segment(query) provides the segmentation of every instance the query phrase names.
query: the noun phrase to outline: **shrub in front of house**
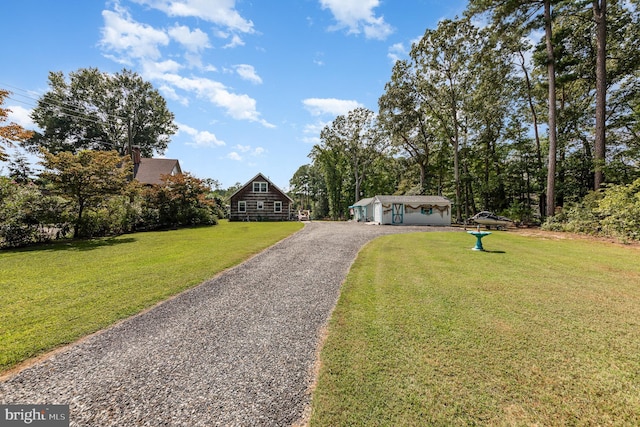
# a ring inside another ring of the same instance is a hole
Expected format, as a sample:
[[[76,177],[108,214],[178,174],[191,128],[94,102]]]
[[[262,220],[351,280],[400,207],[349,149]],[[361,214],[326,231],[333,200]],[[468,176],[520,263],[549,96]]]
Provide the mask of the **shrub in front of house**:
[[[152,229],[162,229],[189,226],[204,225],[215,225],[218,221],[218,214],[221,210],[216,200],[207,197],[210,191],[203,181],[187,173],[164,177],[164,182],[160,185],[149,186],[142,190],[142,197],[140,221],[137,228]]]

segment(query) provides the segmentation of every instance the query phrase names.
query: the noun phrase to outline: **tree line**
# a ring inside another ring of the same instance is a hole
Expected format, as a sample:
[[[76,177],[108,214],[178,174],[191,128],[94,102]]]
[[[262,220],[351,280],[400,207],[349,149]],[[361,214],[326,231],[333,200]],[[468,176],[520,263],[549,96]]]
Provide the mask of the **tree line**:
[[[82,150],[76,153],[62,152],[55,154],[43,150],[42,170],[36,178],[30,178],[31,173],[12,163],[8,176],[0,176],[0,247],[15,247],[65,238],[90,238],[134,232],[200,225],[215,225],[224,214],[223,201],[211,195],[211,189],[206,182],[187,173],[164,176],[162,184],[144,185],[132,179],[132,165],[128,156],[120,156],[116,151],[98,151]]]
[[[348,218],[348,207],[360,198],[381,194],[434,194],[447,196],[453,201],[456,221],[462,221],[480,210],[491,210],[530,223],[553,217],[564,208],[581,203],[590,192],[618,185],[629,185],[640,177],[640,51],[636,45],[640,41],[639,0],[471,0],[462,18],[440,21],[435,29],[427,29],[423,37],[414,44],[407,59],[396,61],[378,103],[379,113],[360,108],[338,117],[324,128],[309,156],[312,162],[297,170],[290,182],[293,193],[319,216]]]
[[[31,116],[43,133],[28,131],[13,123],[0,126],[0,142],[10,146],[15,143],[40,156],[42,169],[36,174],[23,156],[17,155],[11,160],[0,143],[0,160],[8,161],[8,176],[0,176],[0,247],[15,247],[61,238],[89,238],[139,231],[214,224],[224,215],[223,201],[212,193],[212,181],[199,179],[188,173],[164,176],[161,185],[144,185],[133,179],[132,146],[139,147],[144,155],[162,154],[177,128],[163,98],[152,86],[135,73],[125,70],[121,73],[107,74],[94,69],[81,69],[70,74],[68,81],[61,73],[49,73],[50,90],[40,98]],[[0,123],[6,121],[9,110],[0,108]],[[8,91],[0,89],[0,106],[9,95]]]

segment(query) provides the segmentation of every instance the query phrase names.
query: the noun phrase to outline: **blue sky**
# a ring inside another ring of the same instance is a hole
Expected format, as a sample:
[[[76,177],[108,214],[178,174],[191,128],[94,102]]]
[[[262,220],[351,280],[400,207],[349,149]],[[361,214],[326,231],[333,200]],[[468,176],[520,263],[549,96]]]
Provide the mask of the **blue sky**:
[[[435,28],[439,20],[462,14],[467,0],[65,0],[22,0],[1,2],[0,11],[4,18],[0,31],[4,62],[0,70],[0,87],[14,92],[4,106],[13,110],[11,119],[32,130],[29,113],[46,89],[49,71],[71,72],[81,68],[96,67],[105,72],[117,72],[125,68],[131,69],[153,84],[165,98],[179,128],[163,157],[179,159],[183,169],[200,178],[215,178],[226,188],[237,182],[244,183],[260,171],[282,188],[288,188],[289,179],[300,166],[310,162],[308,155],[313,145],[318,142],[321,129],[338,115],[360,106],[377,111],[377,101],[390,77],[394,59],[406,57],[412,42],[420,38],[427,28]]]

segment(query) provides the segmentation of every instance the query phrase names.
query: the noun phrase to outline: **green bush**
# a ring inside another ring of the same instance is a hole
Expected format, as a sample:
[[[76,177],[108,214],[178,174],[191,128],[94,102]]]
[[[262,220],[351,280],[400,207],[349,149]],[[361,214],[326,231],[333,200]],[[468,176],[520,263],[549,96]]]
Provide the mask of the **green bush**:
[[[629,185],[612,185],[590,193],[580,203],[569,206],[556,216],[547,219],[543,225],[543,229],[553,231],[562,231],[612,237],[622,240],[640,240],[640,178]]]
[[[140,220],[138,227],[150,230],[167,228],[202,225],[213,225],[217,224],[219,214],[224,212],[217,199],[208,197],[210,190],[201,180],[187,173],[173,176],[167,176],[162,184],[148,187],[142,191],[142,198]]]
[[[0,247],[16,247],[23,246],[33,243],[43,242],[59,236],[61,231],[65,230],[63,214],[64,208],[63,201],[55,196],[43,194],[39,188],[32,183],[18,183],[6,177],[0,177],[0,222]]]
[[[504,214],[509,218],[518,223],[525,224],[530,224],[534,223],[533,210],[530,206],[520,201],[514,200]]]
[[[614,185],[609,187],[604,191],[604,195],[595,211],[602,218],[601,223],[602,233],[606,235],[620,238],[624,240],[628,239],[633,240],[640,240],[640,178],[629,185]]]
[[[64,195],[56,195],[47,190],[43,190],[33,183],[19,183],[7,177],[0,177],[0,247],[18,247],[49,240],[67,237],[73,228],[74,237],[90,238],[121,234],[139,230],[151,230],[202,225],[214,225],[218,223],[219,215],[225,215],[221,200],[209,196],[210,190],[203,181],[188,174],[167,177],[162,185],[143,188],[131,182],[121,194],[100,193],[100,197],[94,197],[91,204],[85,206],[80,216],[78,207],[79,201]]]
[[[124,234],[134,230],[136,224],[140,222],[141,210],[138,202],[132,201],[126,196],[114,196],[106,200],[103,205],[96,209],[86,211],[80,223],[80,236],[87,238]]]

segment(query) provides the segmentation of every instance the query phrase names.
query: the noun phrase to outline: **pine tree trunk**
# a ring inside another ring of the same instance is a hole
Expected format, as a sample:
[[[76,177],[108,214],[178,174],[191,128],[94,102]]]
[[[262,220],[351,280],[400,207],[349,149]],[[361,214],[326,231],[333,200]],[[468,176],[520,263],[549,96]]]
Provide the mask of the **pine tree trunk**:
[[[548,105],[549,111],[548,125],[549,139],[549,152],[547,182],[547,196],[546,213],[548,217],[554,216],[555,212],[555,186],[556,164],[557,141],[556,108],[555,63],[552,38],[551,0],[544,0],[544,9],[545,31],[547,57],[547,64],[549,95]]]
[[[593,0],[593,11],[596,27],[596,105],[595,124],[594,189],[598,190],[604,181],[604,175],[603,171],[605,163],[606,119],[606,16],[607,0]]]

